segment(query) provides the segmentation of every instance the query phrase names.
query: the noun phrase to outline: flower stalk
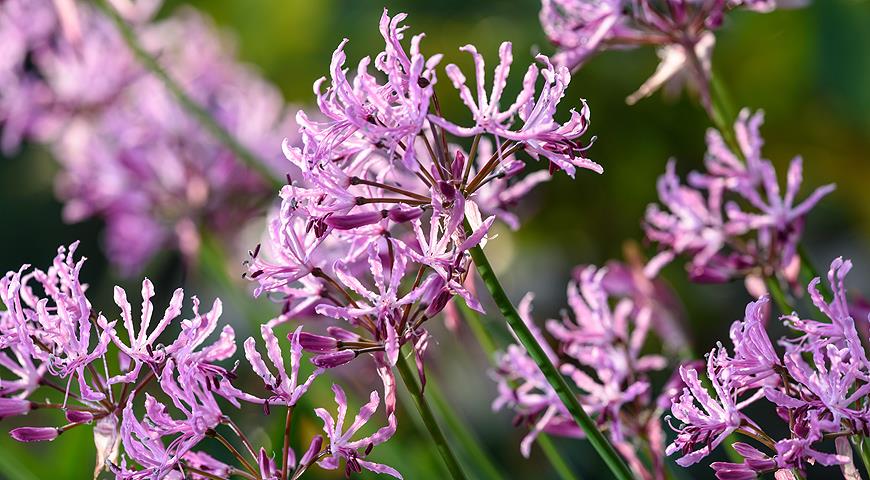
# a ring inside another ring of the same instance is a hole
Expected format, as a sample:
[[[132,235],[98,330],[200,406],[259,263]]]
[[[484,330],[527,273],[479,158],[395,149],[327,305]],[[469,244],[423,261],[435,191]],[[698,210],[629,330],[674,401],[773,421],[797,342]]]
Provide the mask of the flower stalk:
[[[497,278],[482,248],[479,245],[469,249],[480,276],[508,324],[555,391],[578,425],[582,428],[593,447],[618,480],[628,480],[633,478],[631,472],[613,446],[597,428],[594,422],[583,409],[579,401],[561,374],[548,358],[542,346],[538,344],[533,334],[522,320]],[[470,229],[466,221],[466,230]]]
[[[446,399],[437,382],[431,378],[427,378],[426,389],[435,408],[449,427],[469,457],[478,468],[478,473],[483,478],[491,480],[500,480],[505,478],[483,449],[480,441],[457,414]]]
[[[458,304],[466,323],[469,327],[490,362],[493,361],[497,348],[496,342],[481,317],[478,313],[459,302]],[[579,476],[573,472],[567,462],[563,459],[561,454],[558,449],[546,433],[540,433],[537,438],[537,443],[555,471],[562,480],[579,480]]]
[[[399,373],[430,435],[452,478],[456,480],[467,480],[467,476],[447,441],[445,436],[433,413],[428,401],[425,397],[414,375],[413,371],[406,356],[400,353],[396,366]]]

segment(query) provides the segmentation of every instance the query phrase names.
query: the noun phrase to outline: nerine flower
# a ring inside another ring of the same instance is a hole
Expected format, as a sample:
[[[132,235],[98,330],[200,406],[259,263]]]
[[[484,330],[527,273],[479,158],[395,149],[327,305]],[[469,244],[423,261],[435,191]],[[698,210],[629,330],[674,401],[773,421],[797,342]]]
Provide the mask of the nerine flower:
[[[832,184],[818,188],[802,201],[797,200],[802,178],[802,160],[798,157],[792,160],[788,171],[785,193],[781,191],[772,162],[761,157],[760,149],[763,142],[757,131],[762,119],[761,114],[751,115],[744,109],[734,125],[741,152],[731,151],[725,147],[721,134],[712,131],[708,132],[708,152],[705,161],[707,171],[690,173],[687,186],[679,181],[673,161],[669,162],[666,173],[659,179],[658,186],[661,205],[652,203],[647,210],[644,225],[647,238],[659,244],[660,252],[648,263],[647,272],[652,277],[665,265],[681,254],[692,258],[686,269],[695,281],[720,282],[750,274],[765,274],[789,270],[796,260],[796,248],[801,236],[805,217],[818,202],[835,188]]]
[[[281,208],[271,216],[266,244],[252,250],[246,276],[256,281],[255,295],[266,293],[284,304],[283,314],[271,324],[318,314],[348,323],[350,330],[333,327],[324,335],[306,336],[302,346],[316,353],[312,360],[318,367],[333,368],[370,353],[384,382],[388,408],[394,403],[392,368],[405,344],[413,350],[420,374],[424,378],[423,357],[428,340],[425,323],[443,310],[455,295],[473,309],[483,309],[467,284],[472,261],[468,250],[485,243],[497,216],[516,227],[519,219],[509,210],[525,193],[559,169],[573,175],[578,167],[601,172],[600,166],[586,159],[580,138],[588,127],[589,110],[584,104],[581,112],[572,112],[566,122],[556,121],[556,108],[564,96],[571,75],[542,56],[526,71],[522,91],[507,109],[499,107],[513,60],[510,43],[503,43],[492,89],[487,92],[484,60],[471,45],[462,48],[473,54],[478,95],[474,99],[457,66],[446,66],[447,74],[472,114],[475,126],[463,127],[444,117],[434,91],[441,55],[424,55],[421,35],[413,36],[406,46],[405,14],[390,16],[385,10],[379,25],[386,46],[373,59],[363,58],[354,70],[346,68],[345,40],[333,54],[329,78],[316,81],[315,88],[320,117],[297,114],[303,146],[295,148],[285,141],[285,155],[299,172],[281,191]],[[548,159],[551,169],[523,175],[526,165],[519,155]],[[472,137],[470,147],[454,143],[449,137]]]
[[[720,366],[717,361],[726,353],[720,349],[711,352],[708,357],[706,373],[712,387],[714,396],[700,382],[697,369],[680,367],[680,375],[685,385],[682,393],[671,406],[672,415],[682,423],[676,427],[677,437],[667,448],[666,452],[669,456],[679,451],[684,455],[677,460],[678,465],[686,466],[696,463],[708,455],[732,433],[743,426],[753,427],[740,411],[761,396],[759,392],[742,400],[737,399],[740,391],[730,366]]]
[[[631,299],[623,297],[611,305],[613,298],[603,284],[609,271],[590,266],[582,268],[577,282],[568,286],[568,299],[574,318],[565,313],[561,319],[547,321],[546,328],[558,343],[558,349],[551,349],[531,318],[531,298],[528,294],[520,304],[520,315],[545,348],[550,358],[564,374],[570,377],[579,390],[578,397],[584,408],[610,436],[616,447],[639,476],[646,479],[654,472],[661,473],[664,464],[644,465],[630,439],[639,436],[648,442],[647,446],[658,453],[664,449],[658,402],[651,401],[651,385],[647,377],[648,372],[663,369],[667,361],[659,355],[646,355],[641,352],[651,326],[651,309],[649,304],[635,307]],[[498,359],[497,377],[499,394],[493,405],[497,409],[507,406],[517,412],[518,422],[528,423],[532,428],[521,444],[521,454],[528,456],[534,439],[542,432],[563,436],[583,436],[553,389],[523,348],[512,344]]]
[[[9,328],[0,333],[4,346],[11,347],[19,361],[19,365],[10,370],[22,373],[22,380],[26,380],[27,372],[34,373],[33,363],[39,363],[52,375],[66,380],[68,393],[72,379],[76,379],[82,398],[89,401],[101,401],[106,397],[96,385],[97,379],[87,379],[85,372],[96,360],[104,360],[111,338],[107,331],[96,331],[91,305],[85,294],[86,286],[80,282],[78,276],[86,258],[73,259],[79,242],[75,242],[67,248],[60,247],[51,267],[44,271],[37,269],[25,274],[29,266],[25,265],[16,272],[8,272],[0,282],[0,298],[8,309],[4,327]],[[31,379],[19,388],[32,391],[32,383],[39,380]],[[45,297],[33,290],[32,283],[38,284]]]
[[[316,415],[322,419],[324,423],[323,429],[326,434],[328,443],[326,456],[318,461],[318,465],[324,469],[333,470],[339,468],[341,460],[345,461],[345,473],[348,477],[353,472],[357,473],[364,469],[377,473],[387,474],[402,479],[401,473],[386,465],[365,460],[373,447],[379,445],[392,437],[396,428],[396,420],[394,414],[390,413],[388,417],[388,425],[380,428],[373,435],[352,440],[357,433],[371,418],[377,410],[380,403],[380,398],[377,392],[371,392],[369,402],[362,406],[350,425],[344,426],[347,419],[347,400],[343,389],[337,385],[333,385],[333,390],[338,408],[337,416],[333,417],[329,412],[322,408],[315,409]]]
[[[710,60],[715,39],[713,33],[721,26],[724,16],[731,10],[741,8],[758,12],[769,12],[776,8],[776,2],[769,0],[749,1],[700,0],[696,1],[676,0],[655,1],[651,0],[543,0],[539,17],[544,31],[557,50],[554,60],[555,64],[575,70],[581,66],[592,56],[600,51],[649,45],[657,48],[661,62],[656,71],[635,93],[628,97],[628,102],[633,103],[651,94],[667,82],[689,78],[698,86],[705,104],[709,104],[708,84],[710,73]]]
[[[714,462],[711,466],[719,479],[754,478],[767,473],[789,470],[805,471],[811,465],[840,466],[844,476],[851,478],[855,471],[848,436],[865,435],[870,427],[868,405],[870,390],[870,370],[863,345],[847,308],[844,281],[851,263],[838,258],[832,263],[829,275],[835,298],[828,304],[817,291],[818,277],[808,287],[825,319],[802,319],[795,314],[780,317],[796,336],[787,336],[779,341],[785,352],[778,352],[763,328],[769,300],[763,298],[747,306],[745,318],[732,325],[733,357],[720,345],[707,359],[707,376],[715,392],[715,397],[702,386],[694,369],[682,371],[687,386],[679,400],[671,408],[673,415],[682,422],[676,427],[677,439],[668,448],[668,454],[683,453],[677,461],[681,466],[696,463],[709,454],[728,434],[736,432],[758,442],[758,447],[739,442],[732,445],[744,459],[742,463]],[[776,410],[788,434],[782,438],[772,436],[769,429],[749,418],[742,408],[751,402],[763,399],[770,403]],[[828,439],[835,439],[836,453],[827,452]]]
[[[119,479],[140,480],[155,478],[204,478],[205,474],[230,475],[235,469],[195,450],[206,437],[222,438],[216,430],[228,428],[238,437],[243,435],[231,418],[229,406],[240,408],[242,403],[294,405],[320,371],[316,371],[303,383],[297,384],[301,356],[300,329],[291,336],[291,372],[287,374],[278,341],[268,324],[260,329],[277,375],[271,374],[250,338],[245,345],[246,355],[273,395],[265,400],[233,386],[235,368],[226,364],[237,350],[232,326],[221,324],[222,303],[216,299],[209,311],[201,312],[199,299],[192,297],[192,316],[180,321],[184,291],[177,289],[159,320],[153,320],[155,287],[147,278],[142,283],[142,301],[137,323],[125,290],[115,286],[114,299],[120,310],[119,314],[94,313],[79,277],[85,259],[76,259],[77,242],[67,248],[61,247],[50,268],[41,271],[25,265],[0,279],[0,297],[5,308],[0,315],[0,367],[15,377],[0,380],[0,419],[26,415],[37,408],[62,410],[67,423],[59,426],[27,426],[11,430],[11,438],[24,442],[53,441],[68,430],[92,424],[97,456],[95,477],[106,467]],[[258,464],[262,478],[274,480],[277,466],[270,456],[261,452]],[[36,398],[40,388],[53,390],[64,398],[63,403],[52,403],[50,397]],[[320,450],[317,436],[303,460],[307,469]],[[296,468],[295,457],[289,449],[284,468]],[[117,355],[118,363],[106,361]]]
[[[105,245],[110,261],[127,275],[140,271],[159,250],[169,248],[180,251],[188,260],[194,260],[200,244],[198,225],[231,239],[240,224],[258,213],[269,197],[270,185],[247,167],[182,108],[160,80],[140,66],[107,16],[94,6],[80,5],[75,13],[81,32],[78,42],[70,42],[51,0],[11,0],[0,5],[0,37],[12,40],[11,55],[0,66],[0,122],[3,126],[4,150],[11,150],[23,140],[47,144],[61,166],[56,189],[64,205],[64,219],[71,223],[95,216],[106,220]],[[214,27],[197,12],[190,10],[154,22],[142,15],[133,27],[149,53],[158,57],[162,67],[227,130],[268,163],[279,177],[288,169],[281,163],[280,140],[290,134],[290,120],[279,92],[246,66],[239,65]]]
[[[291,342],[290,365],[290,375],[287,374],[282,352],[278,340],[270,326],[261,324],[260,331],[266,346],[267,355],[277,372],[277,376],[273,374],[267,366],[256,348],[256,343],[253,337],[249,337],[244,343],[245,355],[254,370],[263,380],[271,395],[266,401],[270,404],[283,404],[289,406],[295,405],[298,400],[307,390],[313,381],[323,370],[318,369],[314,372],[303,382],[299,384],[299,370],[302,354],[302,347],[300,343],[301,325],[289,337]]]

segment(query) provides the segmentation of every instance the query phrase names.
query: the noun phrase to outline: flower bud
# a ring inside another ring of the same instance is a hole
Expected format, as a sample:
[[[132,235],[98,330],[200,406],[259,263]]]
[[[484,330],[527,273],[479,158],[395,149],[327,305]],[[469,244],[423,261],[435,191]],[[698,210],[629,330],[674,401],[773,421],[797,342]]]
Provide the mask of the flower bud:
[[[320,452],[323,442],[323,438],[321,435],[317,435],[312,438],[310,445],[308,449],[301,459],[300,465],[308,465],[313,462]]]
[[[302,348],[307,351],[322,353],[336,351],[338,343],[336,339],[329,337],[304,332],[300,332],[299,337],[299,342]],[[291,333],[288,337],[292,337]]]
[[[386,211],[370,211],[346,215],[330,215],[323,220],[328,225],[339,230],[348,230],[376,223],[386,217]]]
[[[441,312],[446,306],[453,295],[451,291],[445,288],[440,291],[431,302],[424,312],[424,316],[427,318],[431,318]]]
[[[27,400],[8,398],[0,398],[0,420],[9,417],[23,415],[27,414],[31,409],[31,402]]]
[[[12,438],[20,442],[28,442],[51,441],[58,437],[62,431],[61,429],[54,427],[20,427],[9,432]]]
[[[327,328],[328,334],[333,337],[339,341],[359,341],[361,337],[357,334],[342,328],[333,326]]]
[[[399,223],[404,223],[419,218],[424,210],[418,207],[414,208],[403,208],[398,206],[391,208],[388,212],[388,218],[394,222]]]
[[[335,352],[323,354],[315,356],[311,360],[315,366],[323,368],[333,368],[347,363],[351,361],[356,357],[356,353],[351,350],[344,350]]]
[[[277,468],[276,464],[273,458],[269,456],[266,450],[261,447],[258,456],[258,464],[260,475],[264,478],[276,478]],[[288,460],[288,465],[284,466],[284,468],[295,468],[295,459],[291,448]]]
[[[92,413],[83,411],[75,410],[67,410],[65,413],[66,419],[71,423],[88,423],[92,421],[94,417]]]
[[[464,171],[466,159],[465,155],[460,151],[457,150],[455,153],[455,157],[452,163],[451,168],[451,174],[453,179],[457,180],[462,178]]]
[[[520,173],[525,167],[525,162],[518,160],[513,160],[503,166],[501,170],[505,178],[511,178],[516,175]]]

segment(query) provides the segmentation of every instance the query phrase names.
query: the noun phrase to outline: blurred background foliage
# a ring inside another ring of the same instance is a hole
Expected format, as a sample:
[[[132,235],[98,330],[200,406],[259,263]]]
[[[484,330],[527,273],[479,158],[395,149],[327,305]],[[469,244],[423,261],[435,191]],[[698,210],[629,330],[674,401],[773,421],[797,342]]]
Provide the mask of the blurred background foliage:
[[[808,220],[806,242],[816,265],[825,265],[835,256],[851,257],[857,265],[850,278],[852,288],[870,295],[870,45],[870,2],[859,0],[815,0],[807,8],[762,15],[742,12],[729,16],[717,37],[713,66],[730,91],[733,105],[765,109],[765,154],[781,167],[798,153],[805,158],[805,191],[833,181],[839,189],[821,203]],[[647,204],[656,199],[655,182],[669,157],[677,158],[682,172],[699,167],[704,151],[705,114],[684,92],[673,99],[657,94],[630,108],[623,100],[654,70],[658,59],[650,48],[601,54],[573,76],[564,111],[587,98],[592,112],[591,133],[599,137],[589,155],[606,168],[603,176],[581,172],[574,182],[562,174],[543,186],[521,207],[527,221],[519,233],[504,232],[489,245],[490,256],[514,300],[531,290],[536,293],[536,315],[541,320],[557,313],[565,303],[565,286],[575,265],[621,258],[624,241],[642,239],[640,220]],[[344,36],[352,40],[347,49],[350,64],[383,48],[377,25],[384,3],[365,0],[193,0],[167,3],[162,15],[190,5],[206,12],[235,40],[240,58],[256,66],[298,107],[311,103],[311,83],[327,72],[331,53]],[[64,226],[51,181],[57,168],[46,151],[32,144],[12,158],[0,158],[0,204],[6,219],[0,231],[0,268],[6,271],[26,262],[47,266],[57,246],[81,239],[80,253],[90,258],[83,275],[90,282],[96,309],[116,312],[109,293],[114,283],[136,289],[138,281],[118,279],[101,254],[99,220]],[[539,5],[536,0],[443,0],[424,2],[386,2],[391,12],[408,11],[411,33],[426,32],[425,53],[445,52],[445,61],[468,67],[471,60],[457,48],[472,42],[494,65],[500,41],[514,42],[515,69],[507,94],[518,91],[522,71],[535,52],[552,53],[536,19]],[[513,429],[509,412],[491,413],[494,384],[487,376],[487,360],[462,326],[456,335],[436,326],[428,367],[464,420],[469,423],[508,478],[556,478],[539,450],[534,450],[530,461],[520,457],[518,445],[524,430]],[[212,254],[193,272],[186,272],[178,257],[167,252],[145,270],[165,296],[180,284],[209,304],[216,295],[225,299],[224,319],[234,324],[240,340],[251,334],[255,325],[270,318],[275,305],[247,300],[246,285],[221,279],[226,271],[231,279],[240,278],[243,249],[224,258]],[[18,444],[0,435],[0,477],[14,480],[91,478],[95,450],[88,429],[74,429],[52,444]],[[731,321],[741,315],[748,298],[742,285],[694,285],[687,282],[681,265],[675,263],[663,273],[681,295],[687,311],[694,351],[703,353],[726,334]],[[442,478],[446,475],[412,409],[404,408],[397,437],[374,452],[373,459],[395,466],[408,478]],[[609,477],[584,441],[557,441],[557,445],[582,478]],[[280,443],[278,417],[265,417],[258,408],[246,408],[241,423],[253,427],[253,437]],[[355,405],[378,382],[374,372],[347,372],[335,379],[356,392]],[[321,427],[318,419],[300,411],[295,435],[300,455],[311,435]],[[447,113],[456,119],[467,115],[444,75],[438,88]],[[332,406],[328,379],[322,379],[309,401]],[[314,470],[308,478],[340,478],[342,473]],[[502,324],[493,318],[489,325],[500,339],[508,338]],[[707,477],[711,472],[703,467],[685,475]],[[39,418],[38,412],[25,419],[31,425]],[[255,232],[246,248],[257,242]]]

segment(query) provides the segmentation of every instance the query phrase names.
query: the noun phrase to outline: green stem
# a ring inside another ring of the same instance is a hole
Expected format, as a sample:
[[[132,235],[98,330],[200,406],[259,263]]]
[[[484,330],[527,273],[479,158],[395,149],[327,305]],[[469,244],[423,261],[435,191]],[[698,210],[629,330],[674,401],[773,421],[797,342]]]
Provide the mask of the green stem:
[[[97,5],[105,12],[121,34],[124,41],[142,66],[158,78],[177,100],[183,109],[191,115],[217,140],[222,143],[228,148],[247,166],[261,175],[263,179],[271,183],[278,189],[284,184],[267,166],[266,162],[242,144],[229,132],[213,118],[211,114],[185,92],[181,85],[172,78],[149,52],[142,46],[135,33],[118,12],[107,0],[96,0]]]
[[[462,313],[466,323],[472,331],[476,339],[484,351],[490,361],[494,361],[494,357],[497,350],[496,342],[479,314],[479,313],[469,308],[462,302],[457,302]],[[541,432],[537,438],[537,442],[553,468],[560,477],[564,480],[579,480],[579,476],[572,472],[570,467],[564,459],[547,434]]]
[[[558,475],[563,480],[579,480],[579,476],[575,474],[567,463],[562,457],[558,449],[549,436],[541,433],[537,438],[536,441]]]
[[[426,390],[435,408],[458,440],[472,461],[478,468],[478,473],[491,480],[500,480],[504,478],[502,474],[483,449],[479,440],[467,426],[466,422],[462,420],[450,406],[437,383],[430,377],[427,381]]]
[[[402,379],[417,408],[420,415],[438,451],[445,463],[452,477],[457,480],[464,480],[468,478],[457,460],[433,414],[430,405],[422,392],[407,358],[401,354],[396,365]]]
[[[776,304],[782,315],[788,315],[794,312],[794,309],[788,301],[779,283],[778,279],[774,276],[765,276],[765,283],[770,294]]]
[[[870,475],[870,444],[868,444],[867,438],[858,436],[854,436],[850,439],[853,445],[858,452],[864,466],[866,472]]]
[[[723,83],[715,73],[711,73],[710,85],[711,99],[711,103],[710,120],[719,131],[724,135],[726,140],[737,155],[742,156],[742,152],[737,144],[733,129],[731,125],[736,117],[731,107],[729,96]]]
[[[593,447],[608,466],[618,480],[628,480],[633,478],[632,473],[611,444],[597,428],[594,422],[583,409],[577,397],[571,389],[564,378],[547,356],[544,350],[517,312],[495,274],[485,254],[480,246],[475,246],[470,252],[480,276],[507,322],[540,370],[575,421],[583,430]],[[471,230],[466,220],[466,230]]]

